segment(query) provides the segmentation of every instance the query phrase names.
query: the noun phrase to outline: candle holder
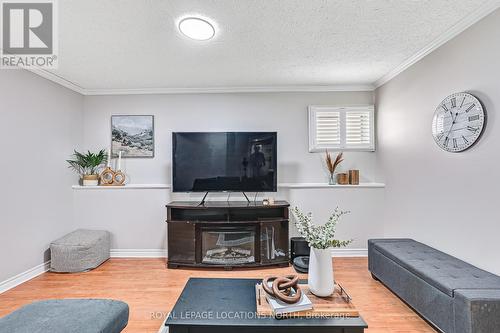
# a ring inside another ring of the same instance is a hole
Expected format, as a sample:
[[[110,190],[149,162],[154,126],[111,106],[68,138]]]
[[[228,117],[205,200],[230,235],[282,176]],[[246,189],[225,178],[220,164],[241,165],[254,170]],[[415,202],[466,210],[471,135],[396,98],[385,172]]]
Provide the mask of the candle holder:
[[[103,185],[113,185],[114,180],[114,176],[115,172],[109,167],[111,166],[107,166],[100,175],[100,184]]]
[[[125,183],[126,178],[125,174],[120,170],[116,171],[112,170],[109,166],[100,174],[100,180],[101,186],[124,186],[124,181]]]
[[[341,173],[337,174],[337,181],[339,185],[348,185],[349,183],[349,178],[348,173]]]
[[[108,164],[99,177],[101,186],[123,186],[125,182],[126,178],[125,174],[121,170],[121,159],[122,151],[119,152],[118,165],[118,170],[114,171],[111,167],[111,149],[108,157]]]
[[[349,184],[354,185],[359,185],[360,174],[359,170],[349,170],[348,175],[349,173]]]
[[[120,170],[119,170],[115,172],[113,179],[113,184],[117,186],[123,186],[126,178],[125,174]]]

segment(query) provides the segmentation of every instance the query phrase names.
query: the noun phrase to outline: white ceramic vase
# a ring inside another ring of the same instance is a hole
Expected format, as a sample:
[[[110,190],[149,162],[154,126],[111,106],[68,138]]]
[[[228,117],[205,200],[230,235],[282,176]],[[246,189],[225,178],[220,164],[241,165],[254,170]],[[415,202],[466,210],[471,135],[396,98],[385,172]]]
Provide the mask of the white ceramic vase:
[[[317,249],[311,247],[310,252],[308,282],[309,287],[311,292],[317,296],[322,297],[330,296],[334,290],[334,280],[332,260],[331,249]]]

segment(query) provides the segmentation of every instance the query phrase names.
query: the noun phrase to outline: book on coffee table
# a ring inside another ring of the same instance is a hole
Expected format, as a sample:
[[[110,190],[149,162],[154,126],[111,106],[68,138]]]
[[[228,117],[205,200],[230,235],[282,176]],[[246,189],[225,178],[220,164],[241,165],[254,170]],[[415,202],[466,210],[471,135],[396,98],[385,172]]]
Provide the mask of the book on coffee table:
[[[303,311],[309,310],[313,309],[313,305],[309,298],[303,293],[300,301],[294,304],[290,304],[286,303],[267,294],[266,295],[267,300],[274,314],[278,315]]]

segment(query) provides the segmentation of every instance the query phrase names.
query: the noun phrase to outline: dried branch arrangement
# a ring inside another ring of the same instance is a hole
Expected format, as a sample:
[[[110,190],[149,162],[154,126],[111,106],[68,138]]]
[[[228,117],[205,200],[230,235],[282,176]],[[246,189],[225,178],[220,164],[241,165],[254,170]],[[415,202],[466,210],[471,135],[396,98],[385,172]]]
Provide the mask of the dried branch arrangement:
[[[333,176],[336,170],[339,165],[343,160],[343,152],[341,152],[336,156],[335,160],[333,160],[331,154],[326,149],[325,157],[326,165],[328,170],[330,174],[330,176]]]

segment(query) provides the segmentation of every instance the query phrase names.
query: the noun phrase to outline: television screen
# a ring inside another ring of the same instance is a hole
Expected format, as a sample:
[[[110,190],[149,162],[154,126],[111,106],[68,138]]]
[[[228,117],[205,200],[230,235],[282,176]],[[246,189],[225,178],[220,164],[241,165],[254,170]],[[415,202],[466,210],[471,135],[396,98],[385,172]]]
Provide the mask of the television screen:
[[[173,134],[172,142],[173,150],[172,154],[173,176],[173,192],[235,191],[264,192],[275,192],[277,188],[277,132],[178,132]]]

